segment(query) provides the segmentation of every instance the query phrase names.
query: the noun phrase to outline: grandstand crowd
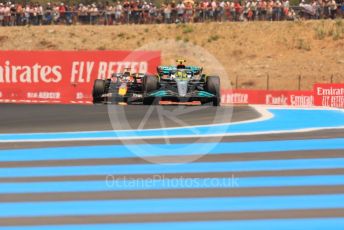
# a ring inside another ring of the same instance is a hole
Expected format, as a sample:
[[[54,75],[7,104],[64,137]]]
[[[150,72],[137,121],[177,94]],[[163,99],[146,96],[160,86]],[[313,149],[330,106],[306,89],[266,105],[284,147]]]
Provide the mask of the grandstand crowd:
[[[91,4],[67,5],[63,3],[49,3],[42,5],[35,3],[29,3],[25,5],[18,3],[5,2],[0,4],[0,25],[5,26],[36,25],[65,24],[102,24],[107,25],[133,23],[137,24],[164,23],[205,22],[203,21],[246,21],[265,20],[274,21],[304,19],[322,19],[343,17],[344,13],[344,0],[338,0],[302,0],[298,6],[290,6],[289,0],[199,0],[201,1],[186,0],[177,2],[173,1],[158,6],[150,2],[143,0],[125,0],[112,3],[108,3],[102,5],[96,4]]]

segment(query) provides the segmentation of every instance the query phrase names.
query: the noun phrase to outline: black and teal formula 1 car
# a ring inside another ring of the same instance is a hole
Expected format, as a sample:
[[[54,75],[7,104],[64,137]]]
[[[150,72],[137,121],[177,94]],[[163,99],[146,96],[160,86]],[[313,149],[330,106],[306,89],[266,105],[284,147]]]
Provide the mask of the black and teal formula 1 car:
[[[203,68],[196,66],[188,66],[184,65],[185,60],[177,60],[178,65],[174,66],[158,66],[157,68],[158,76],[146,76],[143,85],[143,104],[163,104],[168,105],[175,104],[198,105],[208,105],[219,106],[221,101],[220,90],[220,78],[217,76],[210,76],[202,73]]]

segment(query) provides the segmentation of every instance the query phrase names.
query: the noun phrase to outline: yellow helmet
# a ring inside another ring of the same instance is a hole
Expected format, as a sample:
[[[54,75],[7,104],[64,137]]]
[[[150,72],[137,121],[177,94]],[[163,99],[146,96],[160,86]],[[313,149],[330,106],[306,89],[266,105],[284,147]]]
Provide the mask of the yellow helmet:
[[[176,62],[180,65],[184,65],[182,64],[186,62],[186,60],[184,59],[177,59]]]

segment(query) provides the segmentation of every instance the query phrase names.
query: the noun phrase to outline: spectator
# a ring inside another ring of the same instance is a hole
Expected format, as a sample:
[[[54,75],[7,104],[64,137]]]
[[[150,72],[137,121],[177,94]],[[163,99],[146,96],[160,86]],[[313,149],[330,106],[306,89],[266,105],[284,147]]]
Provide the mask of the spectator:
[[[204,0],[200,2],[196,5],[197,20],[196,18],[197,23],[198,22],[202,22],[204,21],[206,16],[205,13],[206,15],[207,2]]]
[[[43,23],[43,8],[39,3],[37,6],[37,25],[42,25]]]
[[[65,24],[70,25],[72,24],[73,20],[73,12],[72,14],[73,8],[69,7],[71,6],[66,5],[65,8],[65,20],[66,20]]]
[[[273,19],[273,8],[274,4],[272,0],[268,0],[267,5],[267,20],[272,21]]]
[[[233,0],[231,0],[229,4],[230,11],[231,17],[231,21],[235,21],[236,19],[236,13],[235,4]]]
[[[158,19],[159,15],[158,13],[158,9],[157,9],[156,5],[155,5],[151,3],[148,5],[150,6],[149,13],[149,23],[156,23],[155,19]],[[156,20],[158,21],[160,20]]]
[[[10,26],[10,16],[11,18],[10,6],[11,2],[9,2],[5,5],[4,10],[4,25],[6,26]]]
[[[231,20],[231,15],[230,6],[230,2],[228,1],[226,1],[224,7],[224,20],[229,21]]]
[[[177,6],[176,5],[178,20],[178,22],[184,22],[184,16],[185,6],[183,2],[181,0]]]
[[[130,4],[131,16],[131,20],[132,18],[131,23],[133,23],[138,24],[139,22],[140,13],[139,10],[139,2],[138,0],[136,1],[132,1]]]
[[[125,0],[123,4],[123,10],[124,16],[123,14],[124,18],[124,23],[129,23],[130,21],[131,12],[130,9],[130,2],[127,0]]]
[[[64,4],[65,3],[60,3],[60,6],[58,8],[59,18],[59,22],[63,22],[66,23],[66,8]]]
[[[107,25],[111,25],[113,24],[113,20],[112,15],[114,10],[112,5],[110,4],[108,3],[110,2],[106,2],[105,11],[105,19],[104,24]]]
[[[325,18],[329,18],[330,16],[330,4],[331,0],[324,0],[323,5],[324,3],[324,16]]]
[[[143,19],[143,23],[150,23],[150,5],[146,2],[144,2],[142,6],[142,13]]]
[[[235,16],[235,21],[239,21],[242,9],[242,8],[238,0],[234,0],[235,2],[234,9],[235,7],[235,12],[236,18]]]
[[[82,24],[88,24],[90,21],[88,14],[88,7],[86,5],[80,4],[79,5],[79,9],[78,7],[79,15],[79,19]]]
[[[4,23],[4,17],[5,9],[3,3],[0,3],[0,25],[2,25],[3,27]]]
[[[258,5],[259,19],[262,20],[266,20],[267,12],[267,4],[266,0],[262,0],[260,1],[259,1]]]
[[[93,3],[89,8],[90,20],[90,24],[93,25],[97,24],[98,9],[95,3]]]
[[[16,8],[14,4],[11,4],[10,7],[10,20],[9,25],[12,26],[16,25]]]
[[[288,17],[289,11],[289,1],[287,0],[283,0],[282,3],[282,18],[285,19],[286,19],[287,15]]]
[[[335,0],[330,0],[329,3],[330,17],[331,19],[335,19],[336,17],[337,8],[337,4]]]
[[[52,22],[52,13],[53,9],[50,2],[48,2],[44,13],[45,20],[45,24],[50,25]]]
[[[192,22],[193,20],[193,2],[189,1],[185,2],[185,12],[186,16],[185,17],[186,22]]]
[[[282,4],[281,4],[280,0],[275,0],[274,7],[275,11],[274,20],[276,21],[280,21],[281,17],[282,8]]]
[[[256,0],[253,0],[251,3],[250,9],[252,13],[252,18],[253,22],[255,19],[256,21],[257,13],[258,4]]]
[[[218,5],[217,21],[222,21],[224,20],[225,12],[225,5],[226,5],[225,1],[221,0],[221,1]]]
[[[171,5],[171,22],[176,22],[177,18],[177,6],[174,0],[172,0]]]
[[[22,25],[22,19],[24,14],[22,5],[19,3],[18,5],[17,3],[16,10],[16,24],[17,26]]]
[[[319,1],[315,0],[312,0],[311,6],[315,9],[315,14],[314,19],[320,19],[321,12],[320,9],[321,8],[319,4]]]
[[[251,0],[248,0],[245,5],[244,10],[244,16],[243,20],[247,20],[246,19],[250,21],[252,17],[252,13],[250,9],[251,7]]]
[[[217,15],[216,14],[217,2],[214,0],[212,0],[209,6],[209,16],[211,20],[216,20]]]
[[[30,7],[31,6],[27,5],[24,10],[24,18],[22,19],[22,23],[23,25],[27,25],[31,24],[30,19]]]
[[[117,3],[115,7],[115,21],[117,24],[121,23],[122,19],[122,17],[123,7],[119,1],[117,1]]]
[[[56,3],[53,7],[53,22],[54,24],[58,24],[60,19],[59,7]]]
[[[164,22],[168,24],[171,23],[171,17],[172,9],[171,4],[166,4],[168,5],[164,7]]]

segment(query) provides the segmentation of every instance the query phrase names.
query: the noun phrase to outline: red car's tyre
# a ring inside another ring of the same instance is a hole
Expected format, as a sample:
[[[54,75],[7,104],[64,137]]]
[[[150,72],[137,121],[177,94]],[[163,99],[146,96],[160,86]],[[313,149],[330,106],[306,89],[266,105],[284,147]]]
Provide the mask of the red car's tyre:
[[[101,97],[102,95],[105,91],[105,81],[100,79],[98,79],[94,81],[93,89],[92,94],[93,98],[93,102],[94,104],[99,103],[103,102],[102,101],[102,97]]]

